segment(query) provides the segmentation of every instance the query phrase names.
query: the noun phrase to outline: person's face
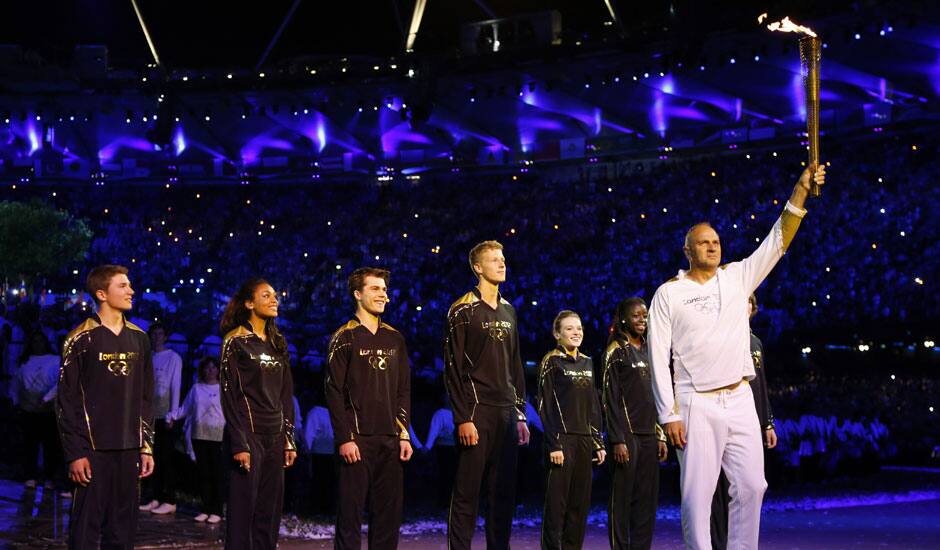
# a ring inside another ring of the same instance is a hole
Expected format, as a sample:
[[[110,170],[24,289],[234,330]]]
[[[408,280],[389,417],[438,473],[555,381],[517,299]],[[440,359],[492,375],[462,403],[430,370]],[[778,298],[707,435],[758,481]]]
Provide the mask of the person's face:
[[[135,293],[126,274],[116,274],[110,279],[107,290],[97,290],[96,296],[100,302],[106,304],[113,309],[124,312],[130,310],[133,304],[132,298]]]
[[[639,304],[634,306],[629,310],[626,321],[626,329],[628,333],[635,337],[643,337],[647,328],[647,309],[645,305]]]
[[[755,299],[749,297],[748,306],[748,313],[749,319],[753,318],[757,311],[757,304]]]
[[[275,291],[271,285],[265,283],[258,286],[255,290],[252,299],[245,302],[245,307],[252,311],[257,316],[262,319],[276,318],[278,315],[278,307],[279,303],[277,295]]]
[[[721,247],[719,238],[715,230],[705,225],[694,228],[686,247],[685,252],[692,268],[716,269],[720,265],[721,259]]]
[[[377,316],[385,312],[385,307],[388,302],[387,286],[385,282],[381,277],[371,276],[365,276],[364,281],[363,288],[354,293],[358,306],[370,314]]]
[[[29,342],[30,346],[30,355],[37,355],[47,353],[47,348],[45,336],[41,334],[34,334]]]
[[[478,262],[474,265],[474,269],[481,278],[493,284],[499,284],[506,281],[506,260],[501,249],[486,249],[479,255]]]
[[[572,316],[573,317],[567,317],[561,320],[559,329],[554,335],[559,344],[568,350],[574,350],[580,347],[583,337],[583,330],[580,318]]]
[[[156,328],[150,331],[151,346],[154,348],[160,348],[164,346],[166,342],[166,336],[164,328]]]
[[[213,361],[208,363],[206,367],[206,381],[210,383],[217,382],[219,381],[219,366]]]

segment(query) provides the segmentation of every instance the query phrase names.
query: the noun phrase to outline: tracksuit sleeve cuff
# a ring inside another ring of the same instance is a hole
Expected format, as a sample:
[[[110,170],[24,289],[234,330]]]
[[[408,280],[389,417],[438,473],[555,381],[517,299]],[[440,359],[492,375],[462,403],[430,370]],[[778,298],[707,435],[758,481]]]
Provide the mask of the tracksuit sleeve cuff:
[[[807,210],[797,207],[791,203],[792,202],[787,201],[785,206],[785,210],[799,218],[803,218],[807,214]]]
[[[669,414],[664,416],[660,415],[659,420],[660,420],[659,424],[663,426],[670,423],[682,420],[681,416],[677,414]]]

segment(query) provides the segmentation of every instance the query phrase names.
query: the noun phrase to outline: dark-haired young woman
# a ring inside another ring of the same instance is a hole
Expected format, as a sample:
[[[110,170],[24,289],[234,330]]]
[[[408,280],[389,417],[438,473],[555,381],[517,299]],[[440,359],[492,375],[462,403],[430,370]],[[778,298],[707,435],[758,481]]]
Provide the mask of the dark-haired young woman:
[[[629,298],[619,303],[614,313],[604,364],[603,395],[608,441],[612,449],[612,476],[610,494],[608,526],[611,550],[637,550],[650,548],[655,524],[659,479],[658,461],[666,460],[667,449],[663,432],[656,422],[657,418],[651,383],[649,355],[646,342],[647,308],[642,298]]]
[[[224,445],[230,464],[225,549],[274,550],[277,544],[283,500],[284,480],[283,469],[292,465],[297,455],[293,438],[294,424],[293,386],[286,340],[277,328],[278,300],[276,292],[266,280],[255,278],[245,282],[230,300],[223,314],[221,328],[224,337],[221,355],[222,406],[225,419]]]

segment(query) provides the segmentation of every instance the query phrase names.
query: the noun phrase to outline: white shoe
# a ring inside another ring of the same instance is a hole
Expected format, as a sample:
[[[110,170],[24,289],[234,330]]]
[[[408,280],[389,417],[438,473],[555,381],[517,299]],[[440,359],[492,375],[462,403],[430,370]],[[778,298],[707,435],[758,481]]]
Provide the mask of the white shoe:
[[[146,504],[140,505],[139,508],[140,511],[150,511],[159,506],[161,504],[156,500],[152,500]]]
[[[196,516],[195,515],[194,521],[197,522],[205,522],[209,517],[209,515],[205,513],[201,513]]]
[[[218,515],[214,514],[212,514],[208,516],[207,523],[212,524],[216,524],[220,522],[221,522],[222,518]]]
[[[28,489],[32,489],[36,488],[37,484],[36,480],[30,479],[26,481],[25,480],[24,487]]]
[[[157,507],[149,511],[153,514],[162,515],[168,514],[175,513],[177,508],[175,504],[166,503],[162,503]]]

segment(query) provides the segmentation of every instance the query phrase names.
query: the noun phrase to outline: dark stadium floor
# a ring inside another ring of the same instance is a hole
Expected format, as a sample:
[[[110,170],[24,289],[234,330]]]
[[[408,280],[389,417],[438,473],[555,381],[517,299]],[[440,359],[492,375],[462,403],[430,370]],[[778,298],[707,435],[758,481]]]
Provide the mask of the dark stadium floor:
[[[837,507],[809,510],[765,510],[762,527],[761,548],[806,550],[851,548],[856,549],[901,549],[940,548],[940,499],[891,503],[889,495],[885,504]],[[65,547],[63,529],[67,522],[69,501],[42,490],[25,491],[19,482],[0,481],[0,548],[48,549]],[[182,512],[170,517],[141,514],[136,548],[220,548],[221,527],[195,524],[190,515]],[[425,533],[402,536],[400,547],[404,550],[442,549],[446,547],[443,534],[437,529],[429,528]],[[676,519],[658,521],[654,543],[654,549],[681,549],[681,527]],[[539,529],[533,526],[520,526],[514,530],[512,544],[518,550],[539,548]],[[280,548],[332,548],[332,539],[310,540],[282,537]],[[584,548],[607,548],[607,537],[603,526],[591,524]],[[477,547],[483,547],[482,532],[475,540]]]

